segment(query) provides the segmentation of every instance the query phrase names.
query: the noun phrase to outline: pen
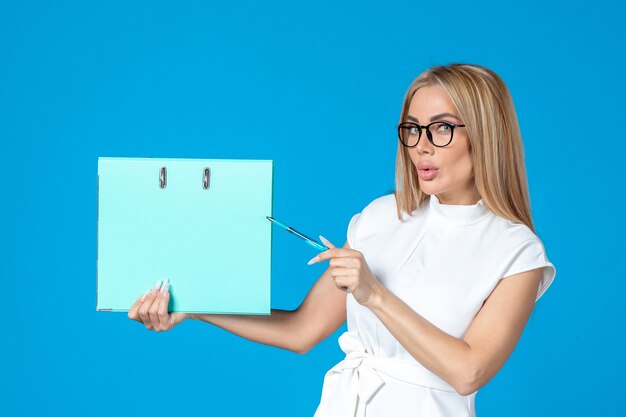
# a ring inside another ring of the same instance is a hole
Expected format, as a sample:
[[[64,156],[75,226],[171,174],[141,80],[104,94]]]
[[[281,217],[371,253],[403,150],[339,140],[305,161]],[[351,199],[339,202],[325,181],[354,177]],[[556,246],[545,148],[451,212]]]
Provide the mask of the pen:
[[[289,232],[294,234],[302,239],[311,246],[321,251],[329,250],[329,248],[314,240],[306,236],[292,228],[285,225],[270,216],[265,216],[268,220],[278,225]]]

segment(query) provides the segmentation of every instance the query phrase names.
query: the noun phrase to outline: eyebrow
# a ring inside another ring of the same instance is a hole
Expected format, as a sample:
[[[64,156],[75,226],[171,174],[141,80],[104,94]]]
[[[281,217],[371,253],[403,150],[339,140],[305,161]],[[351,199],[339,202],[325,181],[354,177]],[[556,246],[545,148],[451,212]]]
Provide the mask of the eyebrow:
[[[442,114],[437,114],[432,116],[430,120],[431,122],[435,120],[439,119],[443,117],[451,117],[455,118],[460,121],[462,120],[457,116],[453,114],[449,113],[440,113]],[[414,120],[412,121],[419,122],[417,118],[413,117],[414,116],[407,115],[407,119]]]

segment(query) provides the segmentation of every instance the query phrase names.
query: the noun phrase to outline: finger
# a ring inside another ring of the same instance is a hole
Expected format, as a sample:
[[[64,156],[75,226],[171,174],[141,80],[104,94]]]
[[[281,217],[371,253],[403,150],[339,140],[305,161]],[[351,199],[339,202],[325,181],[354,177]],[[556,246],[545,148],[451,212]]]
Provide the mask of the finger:
[[[171,313],[169,314],[170,318],[170,328],[180,323],[188,317],[187,313]]]
[[[351,250],[343,248],[338,248],[334,247],[336,248],[331,248],[327,250],[320,253],[307,262],[310,265],[314,263],[337,257],[350,257]]]
[[[169,330],[171,324],[170,321],[170,316],[168,312],[169,300],[170,300],[169,285],[169,281],[166,281],[161,291],[160,303],[158,309],[158,315],[159,325],[161,330]]]
[[[336,257],[330,259],[329,264],[330,266],[337,267],[353,268],[358,266],[358,260],[355,259],[351,257]]]
[[[150,331],[153,329],[153,324],[150,317],[150,309],[155,300],[158,295],[158,291],[161,285],[161,280],[159,280],[156,285],[151,291],[147,298],[138,309],[138,313],[142,321]]]
[[[335,284],[338,289],[345,292],[350,292],[350,288],[349,284],[346,279],[340,278],[336,278],[335,280]]]
[[[145,301],[152,290],[147,290],[143,295],[139,297],[131,307],[128,312],[128,317],[133,320],[135,320],[141,322],[140,318],[138,314],[138,311],[142,303]]]
[[[336,278],[341,278],[339,277],[348,278],[352,278],[354,275],[351,271],[344,268],[332,268],[330,271],[331,276],[335,279]]]
[[[158,332],[162,330],[159,317],[159,310],[161,302],[163,295],[162,288],[157,291],[156,296],[152,304],[149,309],[149,314],[152,326],[153,326],[154,330]]]
[[[330,248],[335,248],[336,246],[334,245],[329,241],[321,235],[319,235],[319,237],[326,246]]]

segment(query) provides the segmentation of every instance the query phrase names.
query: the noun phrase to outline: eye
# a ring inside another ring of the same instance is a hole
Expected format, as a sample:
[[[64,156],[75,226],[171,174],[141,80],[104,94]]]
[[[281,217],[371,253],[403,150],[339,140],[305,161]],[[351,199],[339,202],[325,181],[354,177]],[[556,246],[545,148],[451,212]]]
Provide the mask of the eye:
[[[445,134],[449,134],[451,130],[452,126],[446,123],[441,123],[437,125],[437,127],[436,132],[439,133]]]
[[[409,128],[409,132],[411,135],[415,135],[419,134],[419,130],[418,129],[416,126],[412,126]]]

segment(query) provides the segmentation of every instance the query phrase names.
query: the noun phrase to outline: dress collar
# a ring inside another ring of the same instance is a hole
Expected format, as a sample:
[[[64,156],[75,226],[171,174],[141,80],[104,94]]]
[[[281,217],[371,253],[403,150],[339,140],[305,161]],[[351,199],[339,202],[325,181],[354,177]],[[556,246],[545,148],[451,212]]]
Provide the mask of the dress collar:
[[[484,219],[489,215],[490,211],[485,205],[482,198],[474,205],[458,205],[442,204],[434,193],[430,197],[429,207],[435,215],[440,217],[452,223],[459,225],[467,225],[476,223]]]

